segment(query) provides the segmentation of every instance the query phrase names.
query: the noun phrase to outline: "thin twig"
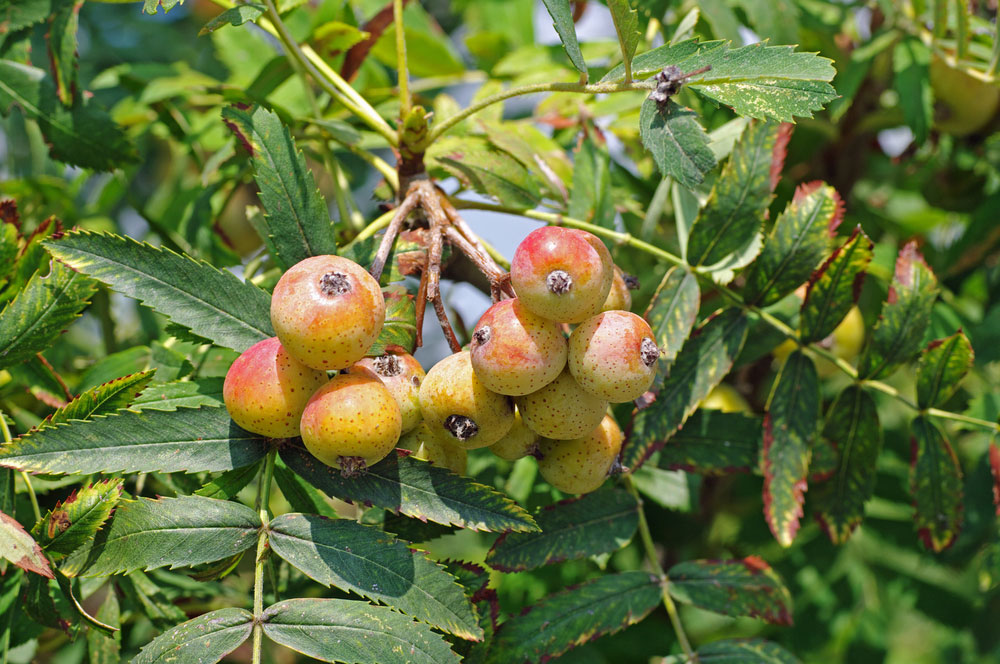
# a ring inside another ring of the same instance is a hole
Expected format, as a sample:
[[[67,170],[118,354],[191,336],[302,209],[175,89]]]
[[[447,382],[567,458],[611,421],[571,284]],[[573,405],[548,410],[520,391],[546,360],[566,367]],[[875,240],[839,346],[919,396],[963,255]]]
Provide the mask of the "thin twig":
[[[438,296],[431,300],[445,336],[453,353],[461,352],[462,346],[457,337],[452,327],[439,293]]]
[[[392,220],[387,228],[370,268],[371,275],[378,281],[381,277],[386,262],[398,235],[407,216],[412,212],[419,202],[419,193],[412,188],[397,208]]]

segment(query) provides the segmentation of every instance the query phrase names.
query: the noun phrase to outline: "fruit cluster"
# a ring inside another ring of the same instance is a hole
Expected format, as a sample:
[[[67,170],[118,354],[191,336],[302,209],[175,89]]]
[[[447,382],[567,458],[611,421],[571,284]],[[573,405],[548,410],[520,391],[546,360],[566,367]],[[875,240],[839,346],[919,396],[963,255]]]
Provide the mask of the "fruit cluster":
[[[250,431],[277,438],[301,435],[306,448],[320,460],[350,475],[379,461],[397,446],[412,450],[418,456],[462,474],[465,470],[467,450],[488,447],[505,460],[536,455],[543,477],[558,490],[584,494],[602,485],[620,451],[624,435],[608,412],[609,402],[628,402],[644,394],[653,380],[660,351],[645,320],[628,311],[631,301],[628,284],[601,241],[587,232],[548,226],[529,233],[514,254],[509,278],[517,298],[500,300],[487,310],[475,327],[469,347],[441,360],[426,373],[412,356],[400,350],[365,358],[384,322],[385,304],[377,282],[359,265],[337,256],[315,256],[299,263],[282,276],[272,295],[271,318],[277,337],[257,343],[237,359],[226,376],[224,400],[233,420]]]

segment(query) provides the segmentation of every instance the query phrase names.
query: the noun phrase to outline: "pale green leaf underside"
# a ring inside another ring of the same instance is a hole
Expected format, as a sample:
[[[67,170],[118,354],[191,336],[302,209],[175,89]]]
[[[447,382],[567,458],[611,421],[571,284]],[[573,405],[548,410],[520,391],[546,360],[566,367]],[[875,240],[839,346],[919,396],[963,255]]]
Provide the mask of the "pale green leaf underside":
[[[132,660],[130,664],[177,664],[181,662],[189,662],[201,664],[211,664],[220,660],[239,646],[250,636],[254,616],[247,610],[240,608],[226,608],[205,614],[175,627],[162,634],[145,646],[139,654]]]

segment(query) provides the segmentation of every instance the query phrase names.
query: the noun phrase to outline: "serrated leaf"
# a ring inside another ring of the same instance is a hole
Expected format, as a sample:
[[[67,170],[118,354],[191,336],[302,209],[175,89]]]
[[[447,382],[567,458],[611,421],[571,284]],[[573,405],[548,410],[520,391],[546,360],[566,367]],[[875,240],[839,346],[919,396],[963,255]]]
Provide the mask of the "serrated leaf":
[[[265,227],[262,237],[267,240],[268,247],[276,261],[286,269],[308,257],[336,253],[337,247],[333,224],[326,204],[302,153],[295,143],[288,129],[275,113],[259,106],[247,110],[231,107],[223,108],[222,119],[236,135],[251,156],[260,199],[267,213],[263,219]]]
[[[553,25],[573,66],[581,73],[586,74],[587,68],[581,52],[573,21],[569,0],[542,0],[553,21]]]
[[[568,215],[573,218],[583,220],[607,228],[614,228],[614,221],[616,213],[611,187],[610,157],[606,150],[599,149],[590,138],[584,138],[574,153],[573,168],[573,178],[568,210]]]
[[[79,576],[90,577],[126,573],[136,570],[148,570],[166,566],[173,568],[212,562],[243,551],[255,544],[261,521],[254,510],[236,502],[210,499],[198,496],[182,496],[177,498],[139,499],[119,503],[109,527],[102,530],[95,539],[93,547],[79,555],[73,553],[67,561]]]
[[[36,0],[32,2],[4,2],[0,7],[0,37],[38,23],[49,17],[52,11],[52,0]]]
[[[476,640],[482,639],[483,634],[474,611],[454,578],[420,552],[411,551],[407,545],[375,528],[347,520],[334,520],[315,515],[289,513],[275,518],[269,525],[269,545],[275,553],[315,581],[326,586],[333,586],[385,604],[461,638]]]
[[[912,130],[915,142],[919,145],[926,141],[933,119],[933,96],[930,83],[929,69],[931,58],[931,50],[917,37],[907,37],[900,40],[893,49],[893,86],[898,94],[900,108],[907,126]]]
[[[623,60],[623,66],[628,69],[634,56],[640,36],[638,25],[637,10],[633,9],[629,0],[608,0],[607,4],[610,11],[617,35]]]
[[[541,531],[536,533],[508,533],[501,536],[488,553],[485,561],[490,567],[505,572],[522,571],[558,562],[616,551],[627,544],[634,534],[638,525],[638,505],[631,495],[619,489],[607,489],[588,494],[580,498],[563,501],[544,508],[534,517]]]
[[[80,316],[96,287],[90,279],[57,261],[53,261],[47,276],[35,273],[20,292],[0,311],[0,368],[19,363],[48,347],[66,327]]]
[[[541,193],[536,182],[527,168],[511,155],[482,139],[471,137],[446,141],[427,154],[445,169],[475,191],[495,198],[503,205],[522,208],[532,208],[541,201]]]
[[[897,259],[894,276],[889,289],[888,299],[863,353],[858,372],[860,378],[878,379],[894,372],[897,368],[911,359],[918,352],[925,331],[930,323],[930,314],[937,297],[936,278],[919,252],[915,241],[911,241],[902,248]]]
[[[838,396],[827,413],[823,436],[835,447],[837,464],[832,476],[815,490],[818,509],[817,517],[833,543],[840,544],[846,540],[863,518],[864,505],[873,494],[876,474],[876,464],[882,442],[882,434],[875,402],[867,391],[854,384],[844,389]]]
[[[700,302],[700,292],[696,277],[687,269],[681,266],[674,266],[666,273],[656,290],[644,315],[650,326],[661,352],[656,380],[661,383],[669,367],[688,338],[695,323]]]
[[[136,657],[131,660],[131,664],[165,664],[179,662],[196,662],[200,664],[212,664],[219,661],[249,638],[253,627],[253,615],[245,609],[232,607],[210,612],[176,626],[160,635],[144,647]]]
[[[787,625],[792,624],[792,601],[790,593],[776,572],[763,560],[755,555],[739,560],[714,561],[702,560],[682,562],[672,567],[668,572],[670,594],[677,600],[724,615],[757,617],[771,623]]]
[[[22,569],[52,579],[53,575],[50,565],[42,550],[38,544],[14,518],[0,511],[0,557],[6,559]]]
[[[104,524],[120,499],[123,489],[122,480],[118,478],[100,481],[75,491],[65,500],[59,503],[38,522],[32,530],[33,535],[40,546],[50,554],[68,555],[93,537]]]
[[[545,598],[520,615],[508,618],[498,629],[487,659],[487,664],[504,664],[528,662],[544,662],[574,647],[606,634],[613,633],[640,621],[659,604],[662,598],[659,578],[646,572],[630,571],[614,574],[609,574]]]
[[[928,416],[918,415],[912,423],[910,488],[914,498],[915,512],[915,522],[922,541],[927,547],[935,552],[941,552],[952,544],[961,529],[963,517],[963,485],[961,467],[954,451],[940,428]]]
[[[27,115],[37,121],[50,147],[51,157],[69,164],[102,171],[108,171],[136,160],[135,149],[127,136],[108,114],[93,102],[86,102],[82,95],[77,96],[69,108],[59,101],[54,83],[44,70],[8,60],[0,60],[0,112],[7,115],[13,105],[17,105]]]
[[[712,189],[710,196],[691,229],[687,244],[686,256],[689,265],[712,265],[745,248],[760,232],[773,192],[772,164],[784,160],[783,145],[778,139],[783,130],[781,124],[770,122],[755,122],[747,126]]]
[[[375,341],[365,355],[378,356],[385,354],[389,346],[398,346],[411,353],[416,349],[416,311],[414,297],[406,291],[405,287],[396,285],[383,289],[386,307],[384,324]]]
[[[447,642],[425,625],[384,607],[370,605],[364,602],[335,599],[293,599],[280,602],[267,608],[262,616],[264,633],[272,640],[296,651],[324,662],[343,662],[353,664],[383,664],[396,661],[405,661],[411,664],[442,664],[460,661]]]
[[[746,300],[765,306],[775,303],[806,282],[827,255],[830,247],[830,239],[841,222],[844,210],[842,201],[834,188],[819,181],[798,186],[792,200],[776,220],[761,253],[749,271],[745,290]]]
[[[319,491],[288,468],[279,457],[274,469],[274,478],[282,494],[294,511],[310,514],[317,514],[334,519],[339,518],[337,513],[330,505]]]
[[[208,34],[226,25],[239,26],[249,22],[255,23],[259,17],[266,12],[266,7],[258,4],[247,3],[230,8],[222,12],[203,26],[199,31],[198,35],[201,36]]]
[[[79,12],[84,0],[63,0],[55,4],[54,10],[49,19],[49,29],[46,38],[57,94],[61,102],[67,106],[71,104],[76,93],[77,75],[77,33],[79,21]]]
[[[215,478],[194,492],[194,495],[221,500],[229,500],[235,498],[241,490],[249,484],[257,475],[260,469],[260,462],[228,471]]]
[[[845,317],[852,306],[857,302],[866,273],[866,269],[873,256],[873,244],[858,225],[848,240],[834,251],[813,274],[809,281],[805,298],[801,307],[799,327],[804,342],[818,341],[827,337]]]
[[[219,345],[241,352],[258,342],[274,335],[270,320],[270,296],[252,284],[241,281],[229,271],[221,270],[201,261],[125,237],[81,231],[75,231],[45,244],[50,252],[71,266],[107,284],[115,290],[136,299],[176,322]]]
[[[0,447],[0,466],[36,473],[59,474],[83,474],[125,472],[218,472],[249,465],[264,457],[268,441],[262,436],[245,431],[232,422],[224,408],[185,409],[174,413],[158,411],[132,412],[38,430],[16,439],[13,443]]]
[[[43,426],[50,426],[75,420],[88,420],[95,416],[112,414],[121,409],[127,408],[153,378],[156,370],[147,370],[115,379],[92,388],[83,392],[66,405],[58,409],[43,421]]]
[[[153,384],[145,389],[132,403],[131,408],[135,410],[150,410],[173,411],[182,408],[218,407],[223,405],[223,391],[224,378],[205,378],[197,380]]]
[[[143,12],[150,15],[156,15],[158,7],[162,7],[165,13],[176,6],[183,3],[184,0],[143,0],[144,5]]]
[[[636,413],[627,434],[627,441],[623,451],[622,464],[635,471],[653,452],[663,446],[693,412],[701,401],[729,372],[745,341],[748,324],[746,316],[737,307],[722,311],[708,320],[687,341],[679,354],[667,378],[652,404]]]
[[[760,418],[739,413],[705,409],[698,409],[670,439],[660,452],[657,466],[671,470],[682,470],[708,475],[721,475],[739,472],[749,473],[758,471],[762,436],[762,422]]]
[[[281,458],[290,468],[314,486],[330,495],[344,500],[382,507],[413,517],[475,530],[508,531],[524,532],[537,530],[537,526],[529,514],[509,498],[493,489],[424,461],[392,454],[357,477],[344,478],[339,470],[327,466],[313,457],[303,447],[287,446],[281,450]]]
[[[960,331],[951,336],[931,342],[922,352],[917,368],[917,400],[920,408],[938,407],[944,404],[957,390],[961,381],[971,367],[973,359],[973,349],[967,337]]]
[[[705,174],[716,166],[716,159],[710,148],[707,134],[699,123],[695,112],[668,99],[662,107],[648,97],[642,104],[640,111],[640,135],[643,145],[651,153],[658,168],[663,175],[672,177],[683,186],[692,189],[703,182]]]
[[[713,642],[697,649],[698,663],[703,664],[799,664],[799,659],[777,644],[760,638],[728,639]]]
[[[765,416],[762,453],[764,514],[771,531],[782,546],[790,546],[798,530],[807,483],[812,443],[817,434],[821,403],[818,376],[813,361],[799,349],[788,356],[769,397]]]

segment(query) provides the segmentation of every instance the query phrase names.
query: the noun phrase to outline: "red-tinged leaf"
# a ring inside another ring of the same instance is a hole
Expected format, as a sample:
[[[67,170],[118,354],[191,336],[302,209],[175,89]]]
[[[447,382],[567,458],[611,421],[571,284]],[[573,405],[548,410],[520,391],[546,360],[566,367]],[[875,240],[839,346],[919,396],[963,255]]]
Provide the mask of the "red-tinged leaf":
[[[695,323],[700,302],[700,293],[697,280],[691,271],[681,266],[675,266],[665,274],[654,295],[644,315],[649,323],[661,352],[656,378],[657,386],[661,384],[666,373],[677,354],[689,336]]]
[[[895,274],[889,289],[887,302],[869,340],[859,366],[859,378],[877,379],[889,375],[906,362],[918,351],[925,331],[930,322],[930,314],[937,296],[936,279],[919,252],[915,241],[911,241],[902,248],[896,261]]]
[[[713,316],[700,327],[697,333],[691,336],[682,348],[669,375],[652,404],[635,414],[631,423],[622,457],[623,464],[634,471],[654,452],[665,444],[708,394],[729,372],[745,341],[748,324],[745,314],[739,308],[728,308]]]
[[[780,181],[785,162],[787,155],[787,147],[795,127],[794,123],[784,122],[779,126],[777,135],[772,152],[772,156],[769,175],[770,177],[770,187],[772,192],[776,189],[777,185]]]
[[[993,497],[996,508],[997,515],[1000,516],[1000,448],[995,441],[991,441],[989,448],[989,462],[993,479]]]
[[[91,539],[104,524],[122,495],[123,488],[121,479],[117,478],[97,482],[73,492],[70,496],[56,506],[40,520],[32,530],[32,534],[43,549],[53,556],[54,560],[70,553]]]
[[[805,341],[817,341],[826,338],[844,318],[852,306],[857,302],[872,255],[873,244],[858,226],[847,241],[833,252],[813,274],[809,281],[805,299],[801,307],[799,328]]]
[[[8,560],[24,570],[50,578],[54,578],[52,570],[48,561],[38,544],[14,518],[0,511],[0,557]]]
[[[858,385],[851,385],[841,392],[828,411],[823,436],[836,448],[837,466],[830,478],[816,489],[817,503],[820,508],[816,516],[834,544],[844,543],[863,518],[864,505],[873,493],[876,474],[876,465],[882,442],[882,432],[875,403],[870,394]]]
[[[926,416],[920,415],[913,421],[911,444],[911,470],[910,483],[915,505],[915,521],[921,538],[927,548],[939,552],[949,547],[961,529],[963,514],[962,496],[963,490],[961,467],[953,450],[940,428]]]
[[[931,342],[922,353],[917,369],[917,398],[920,408],[942,406],[954,393],[973,363],[973,349],[967,337],[960,330],[952,336]]]
[[[764,475],[763,497],[765,518],[774,536],[782,546],[790,546],[798,530],[807,483],[812,441],[816,437],[820,412],[820,400],[818,376],[812,360],[801,351],[794,351],[787,359],[769,397],[764,423],[762,462]]]
[[[732,413],[715,410],[699,409],[685,423],[681,429],[674,434],[660,452],[657,464],[660,468],[671,470],[682,470],[707,475],[719,475],[757,472],[761,445],[762,422],[760,418],[739,413]]]
[[[682,562],[672,567],[668,573],[670,594],[676,599],[703,609],[727,615],[756,617],[772,623],[792,625],[792,601],[790,593],[777,573],[763,560],[755,556],[750,556],[741,560],[727,560],[723,561],[701,560]]]
[[[790,203],[778,217],[760,255],[749,270],[745,294],[747,300],[765,306],[778,301],[806,282],[828,253],[831,239],[843,216],[843,202],[834,188],[822,182],[812,182],[799,187]]]
[[[77,84],[77,35],[79,20],[79,12],[84,0],[64,0],[54,4],[53,11],[49,19],[50,28],[46,36],[56,92],[61,102],[66,106],[70,106],[76,93]]]

